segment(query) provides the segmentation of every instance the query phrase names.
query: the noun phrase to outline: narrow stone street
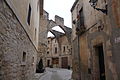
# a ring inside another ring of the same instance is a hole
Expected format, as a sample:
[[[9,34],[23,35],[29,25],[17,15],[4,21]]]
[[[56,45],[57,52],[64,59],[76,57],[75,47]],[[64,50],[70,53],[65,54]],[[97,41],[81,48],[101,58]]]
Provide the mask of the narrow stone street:
[[[44,73],[40,74],[36,74],[39,79],[37,80],[70,80],[71,79],[72,71],[70,70],[65,69],[51,68],[46,68],[46,71]]]
[[[0,0],[0,80],[120,80],[120,0]]]

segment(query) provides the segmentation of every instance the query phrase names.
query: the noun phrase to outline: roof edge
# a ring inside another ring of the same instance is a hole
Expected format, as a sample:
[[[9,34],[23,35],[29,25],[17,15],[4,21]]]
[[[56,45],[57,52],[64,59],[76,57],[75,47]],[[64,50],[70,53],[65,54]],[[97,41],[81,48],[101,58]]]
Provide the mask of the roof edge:
[[[79,0],[76,0],[73,5],[70,11],[72,12],[74,9]]]

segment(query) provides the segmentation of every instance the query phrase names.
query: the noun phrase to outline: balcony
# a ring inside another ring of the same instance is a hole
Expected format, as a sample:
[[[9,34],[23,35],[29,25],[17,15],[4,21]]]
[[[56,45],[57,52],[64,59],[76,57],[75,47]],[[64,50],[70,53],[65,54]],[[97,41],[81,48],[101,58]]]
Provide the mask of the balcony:
[[[84,20],[82,19],[78,19],[76,23],[76,35],[82,35],[86,30],[86,28],[84,24]]]

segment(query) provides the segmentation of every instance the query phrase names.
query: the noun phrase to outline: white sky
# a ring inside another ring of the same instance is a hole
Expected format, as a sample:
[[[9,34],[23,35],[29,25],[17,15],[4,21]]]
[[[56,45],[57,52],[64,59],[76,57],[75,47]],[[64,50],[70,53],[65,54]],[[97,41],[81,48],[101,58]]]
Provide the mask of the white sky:
[[[58,26],[53,27],[52,29],[57,31],[58,30],[63,33],[66,33]]]
[[[72,27],[71,22],[71,14],[70,10],[72,6],[75,1],[76,0],[44,0],[44,8],[49,14],[49,19],[50,19],[54,20],[54,16],[57,15],[63,18],[64,18],[64,22],[65,26],[70,27]]]
[[[52,29],[60,32],[65,33],[59,26],[55,26],[57,27],[53,27]],[[54,37],[54,36],[49,30],[48,35],[48,37]]]

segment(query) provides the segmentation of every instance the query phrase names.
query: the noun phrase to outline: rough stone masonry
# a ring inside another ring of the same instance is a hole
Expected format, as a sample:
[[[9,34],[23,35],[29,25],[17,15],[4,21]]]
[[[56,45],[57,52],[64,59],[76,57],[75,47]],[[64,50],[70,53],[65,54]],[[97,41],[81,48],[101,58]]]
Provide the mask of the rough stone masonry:
[[[5,0],[0,0],[0,80],[32,80],[36,65],[35,66],[36,60],[35,61],[37,52],[30,39],[29,38],[29,37],[20,23],[13,12],[8,5]]]

